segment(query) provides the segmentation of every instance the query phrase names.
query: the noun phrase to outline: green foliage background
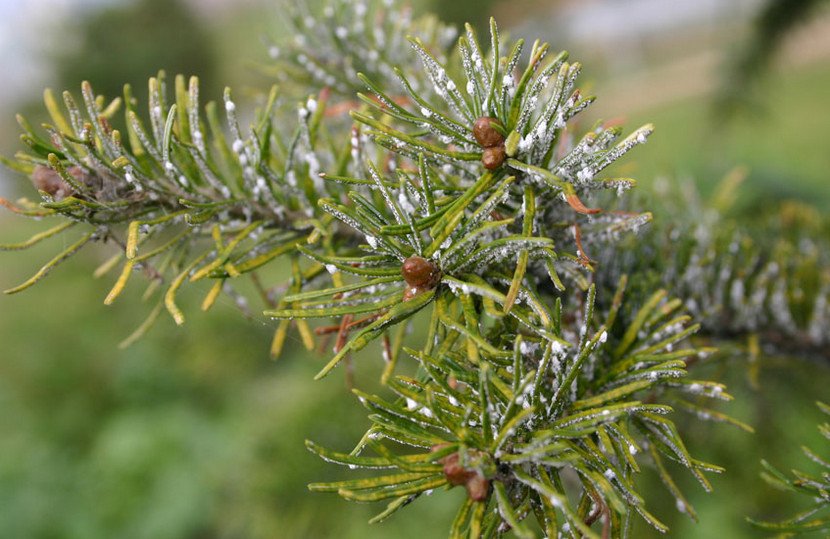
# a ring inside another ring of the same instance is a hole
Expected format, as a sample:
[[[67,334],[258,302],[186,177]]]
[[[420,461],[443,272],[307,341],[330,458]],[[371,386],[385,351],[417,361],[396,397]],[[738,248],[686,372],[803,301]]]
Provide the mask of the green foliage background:
[[[113,308],[100,305],[107,287],[88,276],[104,256],[104,250],[72,259],[50,280],[23,295],[1,298],[0,316],[0,537],[40,538],[351,537],[444,537],[456,504],[429,497],[380,526],[365,524],[378,507],[354,506],[332,496],[308,493],[304,485],[340,473],[304,449],[303,439],[310,438],[332,448],[348,449],[367,420],[340,376],[311,383],[326,354],[307,355],[296,341],[278,363],[267,359],[271,323],[260,316],[244,319],[233,306],[223,302],[209,314],[191,316],[186,327],[176,328],[166,318],[144,339],[125,351],[116,346],[144,317],[130,308],[139,298],[126,298]],[[659,132],[636,157],[637,175],[644,183],[662,173],[673,179],[688,172],[701,180],[704,192],[734,164],[748,164],[754,172],[743,188],[739,209],[750,210],[765,201],[787,196],[810,200],[826,212],[830,207],[826,178],[828,159],[822,143],[826,123],[816,111],[827,109],[823,98],[830,93],[830,67],[825,63],[790,72],[769,82],[765,95],[786,96],[787,107],[770,107],[769,116],[718,127],[706,113],[709,102],[703,97],[637,113],[628,123],[655,122]],[[771,489],[757,478],[761,456],[782,467],[810,467],[796,450],[800,444],[822,446],[815,427],[820,415],[811,402],[825,393],[830,365],[789,359],[762,363],[758,389],[750,386],[744,357],[735,357],[712,366],[737,398],[731,413],[757,428],[755,436],[724,427],[698,426],[686,433],[692,449],[704,460],[724,465],[729,473],[714,479],[715,494],[707,496],[694,484],[684,485],[702,520],[696,525],[675,511],[669,496],[653,495],[648,501],[677,537],[757,537],[742,515],[773,519],[798,511],[797,501]],[[185,56],[238,47],[257,51],[250,28],[255,15],[240,15],[220,32],[195,31],[203,43]],[[0,282],[8,285],[23,281],[53,249],[40,245],[24,257],[5,257],[0,267]],[[20,240],[36,230],[0,214],[0,242]],[[369,391],[375,390],[378,363],[357,360],[357,385]],[[205,73],[240,73],[237,63],[214,65],[208,53],[203,67],[188,65],[180,69]],[[89,26],[100,48],[104,31],[123,32],[123,15],[100,27]],[[62,70],[70,78],[81,71],[64,58]],[[195,312],[196,289],[183,295]],[[88,74],[101,92],[108,83]],[[146,79],[144,63],[134,78]],[[207,34],[222,40],[211,46]],[[115,73],[113,79],[122,82],[128,76]],[[642,527],[642,538],[655,533]]]

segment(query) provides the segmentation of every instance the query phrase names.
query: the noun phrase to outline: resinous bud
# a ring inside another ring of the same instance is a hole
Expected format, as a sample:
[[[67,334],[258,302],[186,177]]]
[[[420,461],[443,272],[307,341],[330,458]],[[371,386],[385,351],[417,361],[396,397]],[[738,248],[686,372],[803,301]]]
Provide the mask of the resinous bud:
[[[416,255],[413,255],[406,259],[402,265],[401,272],[404,279],[409,287],[420,289],[430,289],[435,287],[440,281],[441,274],[439,268],[432,261]]]
[[[489,148],[502,145],[504,141],[504,137],[493,125],[502,126],[498,119],[491,117],[480,117],[474,122],[473,129],[473,135],[479,145],[485,148]]]
[[[506,158],[506,154],[504,146],[495,146],[497,147],[486,148],[483,153],[481,161],[488,170],[493,170],[499,168],[504,162]]]

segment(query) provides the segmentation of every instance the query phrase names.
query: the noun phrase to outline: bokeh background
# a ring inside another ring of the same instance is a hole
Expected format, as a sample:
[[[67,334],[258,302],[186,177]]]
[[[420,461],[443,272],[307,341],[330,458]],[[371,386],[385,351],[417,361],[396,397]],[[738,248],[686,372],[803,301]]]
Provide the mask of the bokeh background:
[[[110,282],[95,281],[89,274],[107,256],[104,249],[73,258],[45,281],[24,294],[0,298],[0,538],[145,538],[444,537],[463,492],[423,499],[380,526],[365,523],[379,508],[349,504],[333,496],[306,492],[307,482],[337,478],[345,472],[304,451],[305,437],[345,451],[353,445],[367,424],[362,409],[338,375],[311,382],[325,356],[305,353],[296,341],[278,362],[267,358],[272,324],[260,316],[243,317],[228,300],[207,314],[196,314],[200,291],[193,286],[182,292],[192,314],[182,329],[164,317],[144,339],[123,351],[117,346],[146,316],[137,292],[108,308],[101,304]],[[818,0],[811,14],[783,38],[765,69],[752,84],[736,80],[735,58],[752,43],[755,20],[765,0],[423,0],[412,5],[418,13],[434,8],[446,20],[484,25],[491,14],[515,36],[540,37],[568,50],[587,67],[581,86],[599,95],[593,116],[623,119],[630,127],[649,121],[658,126],[653,138],[626,160],[627,173],[639,179],[645,193],[661,182],[694,181],[705,195],[736,165],[749,168],[736,211],[751,216],[787,198],[806,200],[826,215],[830,210],[830,5]],[[254,67],[267,59],[265,40],[279,38],[280,4],[256,0],[0,0],[0,153],[9,156],[21,148],[14,113],[39,121],[42,87],[77,89],[82,80],[90,80],[98,93],[118,96],[125,81],[141,90],[158,69],[199,75],[206,98],[217,97],[227,83],[244,99],[270,84]],[[757,428],[755,435],[716,425],[688,427],[689,448],[702,459],[724,465],[729,473],[714,479],[715,493],[707,496],[692,480],[684,485],[702,520],[697,525],[678,513],[653,476],[644,475],[654,513],[671,526],[673,538],[760,537],[743,516],[774,518],[798,511],[798,501],[770,488],[758,478],[762,456],[780,467],[811,467],[797,448],[803,443],[821,448],[814,399],[830,399],[830,365],[790,358],[762,362],[758,387],[750,385],[745,359],[738,357],[713,366],[738,398],[728,411]],[[22,254],[0,253],[0,286],[5,289],[29,277],[55,250],[47,244]],[[39,225],[0,214],[0,243],[27,238]],[[0,197],[33,196],[28,180],[0,168]],[[379,365],[365,359],[355,362],[356,383],[364,389],[375,390]],[[642,527],[636,537],[654,535]]]

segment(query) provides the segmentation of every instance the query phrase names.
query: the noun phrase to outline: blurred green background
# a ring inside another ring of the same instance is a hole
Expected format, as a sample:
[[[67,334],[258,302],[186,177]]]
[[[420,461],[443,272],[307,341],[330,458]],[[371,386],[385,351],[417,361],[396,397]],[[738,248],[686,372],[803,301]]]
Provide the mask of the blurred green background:
[[[294,340],[280,361],[267,358],[273,324],[259,316],[244,318],[228,299],[206,314],[198,313],[199,289],[183,291],[189,323],[178,329],[165,315],[147,337],[124,351],[117,346],[145,317],[151,306],[140,304],[138,285],[110,308],[101,304],[112,277],[94,281],[89,273],[112,252],[101,247],[70,260],[43,283],[20,295],[0,299],[0,538],[149,538],[444,537],[463,492],[423,499],[380,526],[365,523],[379,507],[349,504],[332,495],[307,493],[307,482],[344,477],[345,471],[319,460],[303,448],[306,437],[344,451],[352,446],[366,427],[365,415],[339,375],[311,382],[326,355],[305,353]],[[650,121],[658,126],[655,135],[622,166],[648,190],[660,176],[670,182],[693,178],[705,194],[736,164],[750,167],[739,208],[749,214],[785,197],[810,201],[826,214],[830,209],[828,126],[830,122],[830,15],[820,11],[786,39],[767,75],[753,91],[754,107],[727,122],[711,106],[729,59],[749,36],[752,18],[762,2],[657,2],[653,0],[562,2],[532,0],[432,2],[445,18],[460,22],[469,13],[479,25],[492,13],[515,35],[546,38],[589,66],[581,85],[600,96],[593,117],[623,118],[629,126]],[[14,73],[0,97],[0,151],[8,156],[18,149],[15,110],[37,118],[41,87],[72,88],[88,78],[98,92],[114,96],[127,81],[143,92],[147,77],[162,69],[200,75],[206,97],[217,97],[226,83],[244,97],[267,85],[250,65],[267,57],[261,38],[278,28],[279,8],[273,3],[217,1],[76,2],[39,0],[26,5],[0,0],[0,57],[5,71]],[[714,479],[715,493],[707,496],[691,479],[684,485],[702,520],[698,525],[679,514],[652,474],[644,473],[653,512],[672,527],[671,537],[761,537],[742,520],[745,515],[774,519],[797,511],[799,501],[766,486],[758,477],[762,457],[785,469],[811,466],[797,449],[802,443],[821,448],[814,399],[828,399],[829,366],[791,358],[763,362],[759,390],[749,387],[744,358],[735,357],[707,367],[727,382],[737,398],[728,411],[757,428],[755,436],[719,425],[690,425],[686,431],[691,451],[704,460],[724,465],[729,472]],[[6,288],[24,280],[54,253],[54,245],[43,245],[24,253],[0,253],[0,286]],[[0,242],[20,241],[43,226],[1,214]],[[375,390],[379,363],[371,349],[354,363],[357,386]],[[33,196],[26,179],[1,170],[0,196]],[[656,535],[641,527],[636,537]]]

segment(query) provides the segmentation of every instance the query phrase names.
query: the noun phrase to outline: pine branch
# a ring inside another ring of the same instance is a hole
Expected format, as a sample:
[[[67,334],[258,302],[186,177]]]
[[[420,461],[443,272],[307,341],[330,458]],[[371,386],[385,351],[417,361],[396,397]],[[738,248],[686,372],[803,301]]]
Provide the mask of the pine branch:
[[[359,445],[349,454],[332,453],[308,441],[308,448],[327,460],[354,468],[387,468],[385,475],[336,483],[312,484],[311,490],[337,492],[345,498],[361,501],[391,499],[390,507],[376,518],[383,519],[404,505],[436,488],[466,487],[469,503],[459,508],[454,535],[475,529],[503,532],[512,527],[519,536],[531,536],[525,520],[534,516],[543,529],[571,530],[592,537],[599,536],[590,524],[601,521],[604,536],[619,537],[626,533],[621,523],[628,512],[637,512],[658,530],[666,529],[646,508],[632,481],[644,459],[655,466],[683,512],[695,514],[662,463],[665,458],[681,463],[709,490],[704,473],[722,471],[691,457],[673,424],[666,416],[673,408],[652,401],[687,394],[718,399],[730,399],[719,384],[686,380],[685,361],[708,351],[694,348],[677,348],[696,327],[685,327],[686,318],[676,316],[662,292],[638,313],[639,326],[620,327],[614,310],[595,320],[592,288],[584,306],[584,331],[573,334],[559,318],[552,325],[563,329],[548,338],[523,332],[516,335],[508,317],[496,321],[486,345],[496,352],[489,354],[468,329],[453,322],[458,316],[439,317],[437,347],[431,353],[405,349],[426,371],[417,379],[399,376],[388,382],[396,401],[356,391],[374,423]],[[464,307],[446,296],[436,300],[442,310],[457,311]],[[400,457],[391,448],[400,443],[414,448],[416,452]],[[571,469],[579,479],[578,488],[561,481]],[[591,505],[602,507],[602,517],[589,517]],[[469,355],[470,341],[483,353]],[[371,450],[378,456],[363,456]],[[570,500],[581,500],[575,507]]]
[[[809,497],[812,503],[810,508],[790,518],[780,522],[759,521],[747,517],[748,521],[759,528],[780,533],[805,533],[830,531],[830,462],[815,453],[806,447],[802,447],[804,454],[812,461],[818,465],[822,471],[819,475],[812,475],[792,470],[793,480],[789,478],[766,461],[761,461],[764,471],[761,475],[766,481],[775,487]],[[826,439],[830,440],[830,422],[819,425],[818,429]],[[816,402],[822,412],[830,415],[830,407],[821,402]]]
[[[694,514],[661,461],[664,457],[683,464],[709,490],[703,471],[721,470],[691,458],[673,423],[664,417],[672,408],[654,402],[668,389],[716,398],[729,398],[717,383],[684,380],[686,361],[707,351],[672,348],[698,329],[659,291],[626,326],[614,326],[623,296],[621,289],[604,325],[593,322],[594,288],[587,286],[586,271],[591,267],[583,245],[605,247],[648,220],[649,216],[609,213],[585,222],[584,242],[576,216],[600,213],[582,203],[580,195],[599,189],[631,187],[633,180],[594,180],[593,176],[647,137],[649,125],[614,146],[619,130],[598,128],[572,147],[556,138],[566,125],[547,127],[558,114],[565,122],[585,106],[572,87],[578,69],[564,64],[564,53],[549,64],[540,64],[547,46],[537,44],[523,76],[508,77],[517,66],[521,45],[514,46],[509,60],[498,57],[499,35],[493,23],[489,66],[470,32],[458,42],[463,66],[466,45],[471,48],[465,97],[444,66],[416,40],[412,44],[432,82],[435,102],[414,90],[402,70],[399,76],[416,109],[400,104],[368,78],[364,78],[374,97],[362,96],[369,112],[353,112],[379,146],[399,156],[382,170],[369,162],[367,178],[329,178],[354,185],[349,205],[323,199],[322,209],[364,236],[363,255],[343,257],[303,252],[336,274],[352,273],[354,283],[286,298],[294,307],[267,312],[278,318],[343,316],[335,356],[317,377],[325,375],[352,352],[383,336],[383,331],[429,308],[427,339],[418,349],[384,343],[387,358],[408,354],[424,369],[418,379],[384,376],[397,401],[357,391],[374,425],[348,457],[308,445],[323,457],[349,465],[391,468],[387,476],[311,485],[355,501],[393,500],[379,521],[433,488],[465,485],[468,495],[450,534],[493,535],[514,527],[519,535],[530,534],[522,521],[534,513],[543,527],[595,536],[591,526],[600,521],[605,535],[624,536],[629,513],[636,512],[659,530],[665,527],[647,511],[630,478],[639,468],[632,452],[652,446],[651,458],[682,510]],[[677,405],[699,417],[731,422],[726,415],[680,398]],[[571,468],[581,479],[580,488],[570,494],[559,479],[562,467]],[[421,449],[402,461],[382,440]],[[522,80],[536,95],[512,88],[509,80]],[[560,273],[588,292],[567,290]],[[349,339],[345,334],[355,325],[361,330]],[[359,457],[365,447],[379,456]],[[540,271],[549,274],[549,284],[539,280]],[[540,99],[555,73],[559,78]],[[568,494],[581,501],[572,508]],[[523,116],[529,127],[518,126]]]
[[[711,330],[726,311],[736,332],[764,328],[762,315],[747,308],[710,312],[700,307],[725,305],[723,291],[705,288],[725,275],[733,290],[742,274],[752,275],[753,294],[769,288],[753,265],[741,266],[738,255],[761,256],[748,244],[731,253],[720,236],[690,242],[676,266],[659,232],[638,236],[633,247],[623,242],[651,220],[651,213],[616,211],[613,199],[635,185],[634,179],[600,175],[651,134],[651,124],[622,137],[620,128],[600,122],[578,137],[575,117],[594,101],[575,88],[581,66],[537,40],[524,62],[523,42],[507,43],[493,21],[486,51],[469,25],[450,55],[447,28],[428,19],[412,23],[407,13],[375,2],[353,4],[336,0],[317,19],[297,8],[292,21],[301,36],[288,45],[278,69],[300,81],[296,110],[280,105],[273,89],[247,132],[242,131],[230,92],[224,94],[227,134],[214,103],[201,110],[196,79],[176,78],[174,98],[168,102],[163,75],[150,81],[148,124],[140,119],[129,87],[125,92],[126,137],[110,126],[120,101],[108,105],[84,84],[81,107],[66,93],[64,113],[50,92],[44,96],[55,126],[46,126],[46,137],[21,120],[29,150],[10,165],[30,176],[43,201],[0,202],[20,215],[61,217],[89,231],[28,282],[32,283],[92,239],[112,240],[122,251],[101,266],[98,276],[122,266],[106,302],[115,301],[137,268],[153,279],[148,296],[158,292],[151,315],[125,343],[143,334],[164,306],[178,324],[184,321],[177,292],[192,281],[215,280],[202,305],[207,310],[222,291],[245,303],[230,284],[247,274],[277,325],[271,351],[279,354],[292,324],[310,349],[318,337],[336,336],[333,356],[317,376],[325,376],[348,356],[379,340],[386,365],[383,377],[392,397],[355,390],[373,426],[348,455],[307,444],[321,458],[351,467],[388,470],[381,475],[310,486],[355,501],[392,500],[375,521],[382,520],[426,493],[462,485],[467,493],[449,535],[532,537],[532,518],[550,536],[627,537],[634,513],[662,532],[666,527],[650,513],[634,479],[644,463],[655,469],[681,512],[696,516],[664,461],[675,461],[710,491],[706,473],[723,471],[692,457],[672,419],[675,410],[752,430],[704,402],[731,398],[720,383],[688,379],[687,366],[713,352],[689,340],[702,327]],[[824,339],[824,311],[796,294],[772,288],[771,297],[783,297],[796,332],[813,323]],[[778,266],[821,283],[815,259],[776,252]],[[326,114],[331,94],[348,94],[357,86],[368,91],[348,106],[354,125],[339,110]],[[254,273],[279,259],[286,269],[284,283],[263,283]],[[72,225],[61,224],[5,249],[22,249],[60,234]],[[396,376],[396,362],[407,355],[419,365],[417,377]],[[703,273],[699,250],[716,255],[717,273]],[[415,323],[426,324],[426,337],[419,343],[406,332]],[[770,325],[789,331],[781,309]],[[687,315],[683,303],[700,296]],[[734,301],[755,297],[732,293]],[[817,316],[801,316],[809,306]]]
[[[446,53],[457,35],[455,28],[444,24],[432,15],[413,18],[411,8],[396,0],[336,0],[325,3],[320,13],[313,12],[306,3],[284,2],[288,28],[284,39],[274,41],[269,48],[270,64],[263,69],[285,85],[302,87],[327,87],[345,99],[352,99],[364,86],[358,74],[363,73],[386,85],[396,80],[393,67],[410,63],[407,35],[417,35],[442,55]]]
[[[600,251],[602,271],[597,274],[606,289],[612,287],[620,274],[633,275],[634,285],[645,294],[655,285],[670,287],[673,293],[683,299],[690,311],[702,325],[704,333],[719,339],[757,341],[765,353],[830,359],[827,346],[830,342],[830,267],[827,223],[811,208],[802,204],[786,202],[754,224],[739,224],[728,216],[727,200],[743,173],[738,170],[730,174],[710,201],[704,201],[688,186],[685,193],[670,192],[657,201],[673,221],[639,235],[634,246],[622,241],[618,249]],[[674,200],[683,200],[683,206],[675,204]]]
[[[211,277],[226,285],[215,287],[203,307],[210,308],[219,289],[234,294],[228,281],[253,272],[277,258],[294,254],[294,245],[327,232],[325,214],[314,210],[321,195],[337,196],[343,190],[335,183],[324,184],[319,177],[320,167],[347,173],[349,164],[339,157],[349,146],[325,148],[318,136],[326,102],[326,93],[299,106],[295,133],[278,133],[275,127],[277,93],[274,88],[247,134],[243,134],[229,89],[225,92],[224,107],[229,136],[222,130],[217,106],[212,103],[200,111],[198,79],[175,78],[175,102],[168,105],[164,73],[149,81],[149,126],[139,118],[130,88],[125,88],[126,138],[109,123],[123,102],[117,99],[108,105],[84,82],[82,108],[69,92],[64,93],[65,112],[60,109],[51,91],[45,93],[45,102],[55,126],[45,124],[46,138],[21,120],[30,153],[17,155],[17,168],[30,175],[42,198],[40,205],[26,200],[3,203],[19,213],[67,218],[69,222],[93,225],[94,238],[116,242],[123,250],[121,273],[104,302],[108,304],[116,301],[134,271],[143,268],[155,282],[168,282],[164,302],[177,324],[185,320],[174,299],[184,283]],[[3,250],[25,248],[53,236],[69,225],[65,222],[22,243],[0,246]],[[53,265],[80,249],[81,244],[54,259],[29,281],[6,292],[15,293],[38,281]],[[117,266],[116,260],[96,274],[100,276]]]

